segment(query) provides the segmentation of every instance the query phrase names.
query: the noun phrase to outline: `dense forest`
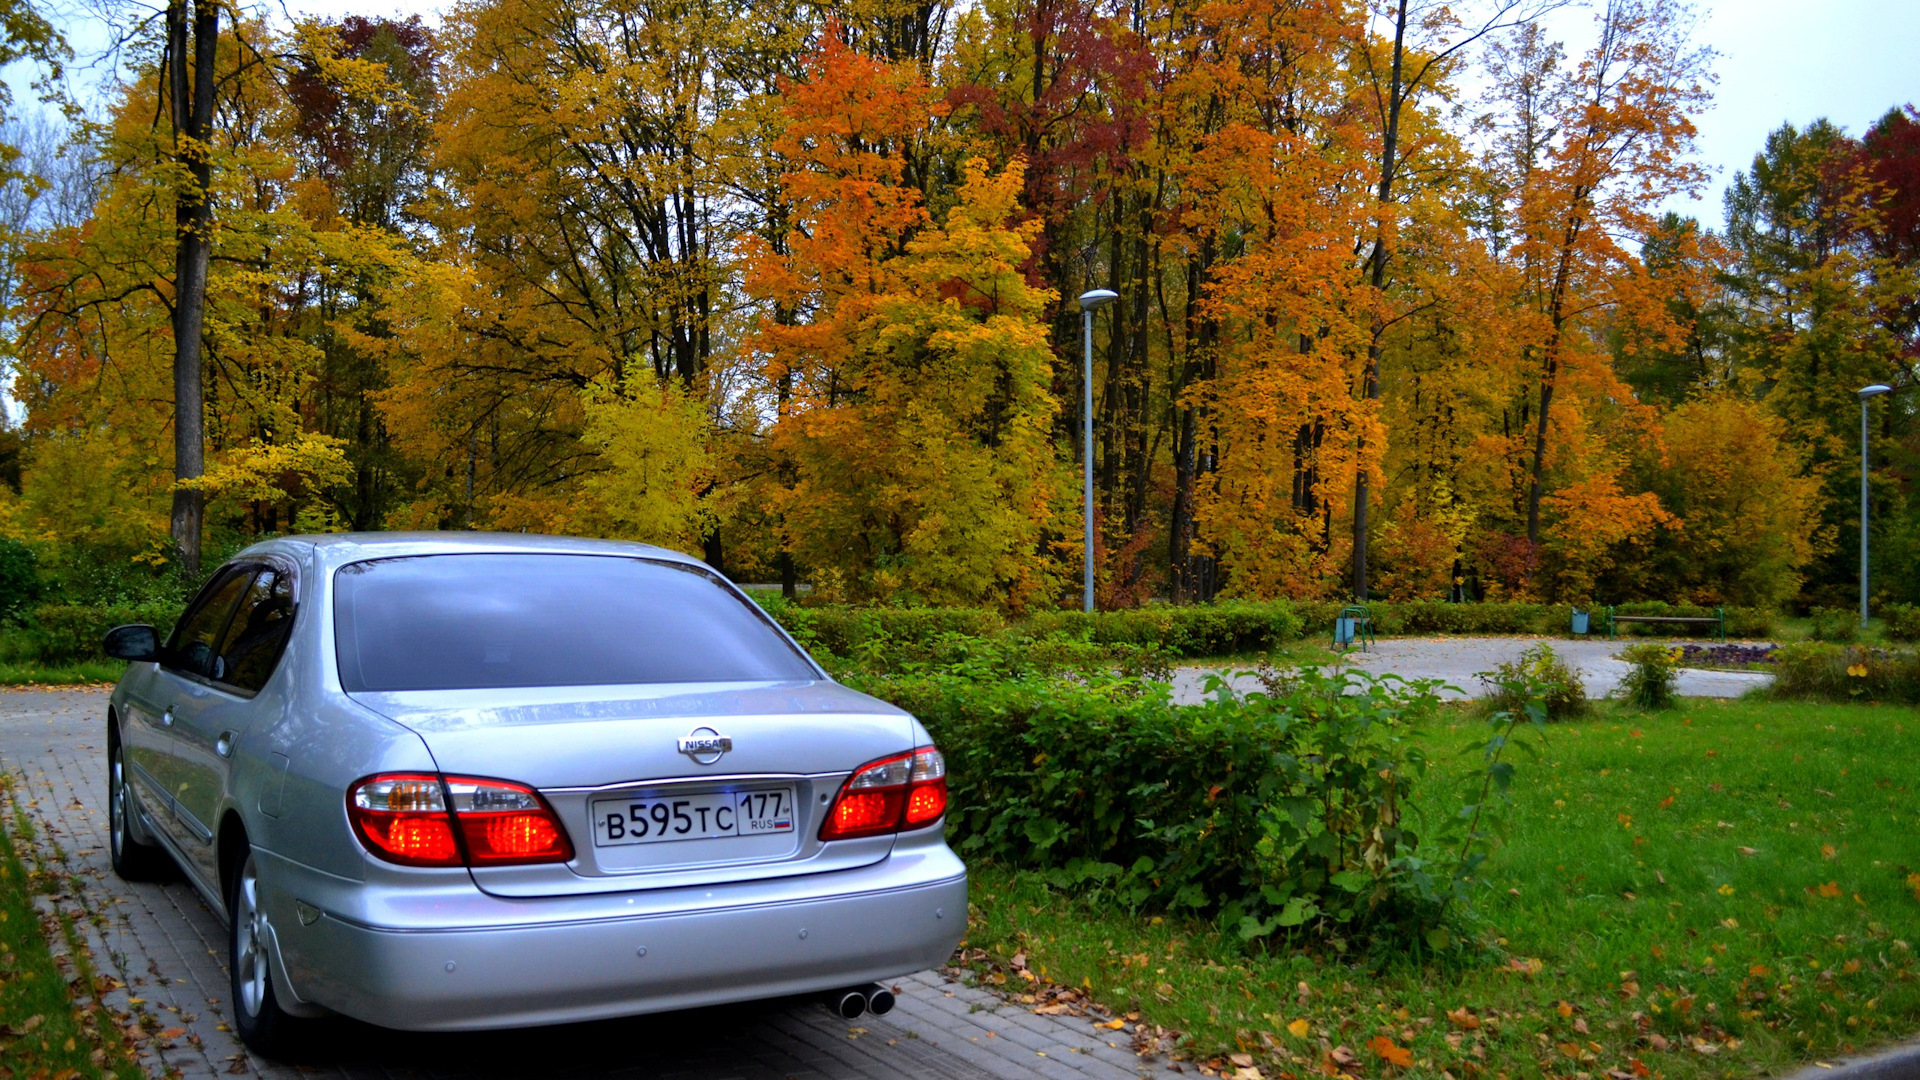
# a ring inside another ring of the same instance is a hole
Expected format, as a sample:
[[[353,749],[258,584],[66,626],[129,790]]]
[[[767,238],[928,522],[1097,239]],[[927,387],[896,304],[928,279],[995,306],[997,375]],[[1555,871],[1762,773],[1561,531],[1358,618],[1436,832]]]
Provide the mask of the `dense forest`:
[[[1843,603],[1857,586],[1862,386],[1895,387],[1869,405],[1878,593],[1920,601],[1919,410],[1920,236],[1920,112],[1898,106],[1857,136],[1816,118],[1775,131],[1724,189],[1724,220],[1702,223],[1660,209],[1708,186],[1691,119],[1712,105],[1712,56],[1674,0],[1604,0],[1575,48],[1550,39],[1539,3],[1382,0],[845,0],[470,0],[434,26],[370,16],[285,25],[214,3],[174,0],[125,30],[109,109],[68,109],[69,130],[16,118],[0,221],[14,415],[0,439],[0,530],[76,591],[177,572],[253,536],[352,529],[524,529],[638,539],[694,552],[740,580],[810,583],[819,597],[1044,608],[1076,599],[1080,570],[1082,291],[1119,293],[1094,319],[1092,388],[1101,605],[1238,596],[1679,601],[1785,607]]]

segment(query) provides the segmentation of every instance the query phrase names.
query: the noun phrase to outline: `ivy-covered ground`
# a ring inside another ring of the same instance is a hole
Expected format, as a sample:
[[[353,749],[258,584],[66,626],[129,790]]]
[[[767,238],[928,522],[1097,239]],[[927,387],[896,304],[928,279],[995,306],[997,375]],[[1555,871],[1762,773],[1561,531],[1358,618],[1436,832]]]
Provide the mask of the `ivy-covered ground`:
[[[1920,1032],[1920,849],[1913,842],[1920,811],[1912,763],[1920,753],[1920,717],[1895,706],[1702,703],[1651,715],[1604,705],[1595,719],[1550,726],[1540,760],[1516,759],[1515,806],[1473,913],[1455,924],[1465,946],[1437,956],[1412,943],[1385,947],[1307,938],[1252,956],[1209,924],[1131,913],[1053,892],[1035,875],[977,866],[967,955],[986,980],[1021,993],[1075,987],[1118,1013],[1127,1036],[1141,1023],[1182,1033],[1182,1050],[1209,1072],[1272,1077],[1322,1075],[1436,1077],[1726,1077],[1762,1075]],[[1438,759],[1483,740],[1482,722],[1463,710],[1447,713],[1423,734]]]

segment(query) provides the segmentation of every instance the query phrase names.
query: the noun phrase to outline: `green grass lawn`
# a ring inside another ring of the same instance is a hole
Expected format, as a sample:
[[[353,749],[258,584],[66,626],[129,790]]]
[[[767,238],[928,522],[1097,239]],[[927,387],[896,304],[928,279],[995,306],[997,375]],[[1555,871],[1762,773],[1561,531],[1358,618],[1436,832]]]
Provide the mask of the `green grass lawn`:
[[[0,811],[0,1077],[118,1078],[136,1080],[144,1075],[111,1015],[92,1003],[76,1006],[67,981],[70,976],[84,987],[95,975],[83,952],[77,951],[78,934],[60,919],[41,915],[34,903],[34,894],[60,885],[34,863],[27,817],[16,808],[10,816]],[[57,960],[48,948],[48,935],[66,940],[67,955]],[[0,772],[0,809],[8,805],[12,780]]]
[[[1370,955],[1309,941],[1275,955],[1246,957],[1207,925],[1133,915],[1057,895],[1032,876],[977,867],[969,944],[1005,964],[1018,950],[1041,981],[1089,989],[1101,1004],[1188,1034],[1188,1054],[1203,1061],[1248,1052],[1267,1076],[1317,1074],[1345,1047],[1368,1076],[1753,1076],[1920,1033],[1920,989],[1913,950],[1920,941],[1919,715],[1896,707],[1705,702],[1650,716],[1605,705],[1598,719],[1550,727],[1540,761],[1517,760],[1516,806],[1476,912],[1460,925],[1473,947],[1440,960],[1393,951]],[[1479,724],[1463,710],[1451,712],[1427,734],[1441,754],[1480,739]]]

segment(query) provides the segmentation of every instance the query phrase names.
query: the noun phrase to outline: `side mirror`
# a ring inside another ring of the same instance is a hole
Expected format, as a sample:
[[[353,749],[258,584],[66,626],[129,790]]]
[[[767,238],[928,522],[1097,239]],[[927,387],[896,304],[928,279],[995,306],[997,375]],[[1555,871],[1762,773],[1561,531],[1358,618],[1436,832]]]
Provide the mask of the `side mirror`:
[[[130,624],[113,628],[105,635],[103,646],[105,653],[110,657],[130,661],[153,661],[159,658],[160,644],[157,633],[153,626],[145,624]]]

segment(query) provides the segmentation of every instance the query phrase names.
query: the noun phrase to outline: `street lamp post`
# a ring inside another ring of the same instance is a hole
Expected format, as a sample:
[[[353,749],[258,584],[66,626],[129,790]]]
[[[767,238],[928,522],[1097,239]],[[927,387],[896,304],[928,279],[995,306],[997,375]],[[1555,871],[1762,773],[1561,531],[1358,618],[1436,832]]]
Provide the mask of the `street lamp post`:
[[[1094,610],[1094,562],[1095,548],[1093,502],[1093,409],[1092,386],[1093,312],[1118,299],[1118,293],[1102,289],[1085,292],[1078,298],[1083,314],[1084,350],[1083,391],[1083,456],[1084,568],[1083,610],[1090,613]]]
[[[1869,617],[1869,404],[1872,398],[1891,392],[1891,387],[1880,384],[1873,384],[1860,389],[1858,395],[1861,405],[1861,459],[1860,556],[1860,614],[1861,628],[1865,630]]]

